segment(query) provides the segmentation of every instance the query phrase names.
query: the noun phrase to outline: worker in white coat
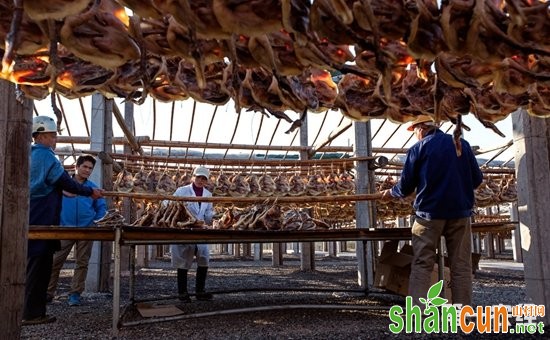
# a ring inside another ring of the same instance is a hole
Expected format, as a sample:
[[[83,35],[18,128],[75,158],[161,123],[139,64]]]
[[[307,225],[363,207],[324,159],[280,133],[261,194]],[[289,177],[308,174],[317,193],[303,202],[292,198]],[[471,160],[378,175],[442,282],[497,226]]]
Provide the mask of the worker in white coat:
[[[197,262],[197,267],[195,291],[197,300],[212,300],[212,294],[205,291],[206,280],[209,263],[209,250],[207,244],[178,244],[170,246],[172,266],[177,269],[177,274],[178,296],[181,301],[187,302],[191,302],[187,287],[187,277],[188,271],[192,266],[194,257]],[[210,173],[206,167],[199,166],[194,169],[193,174],[192,183],[178,188],[175,192],[173,196],[188,197],[210,197],[213,195],[205,187],[208,181]],[[203,221],[207,225],[211,225],[214,213],[212,202],[187,202],[186,205],[191,214],[199,221]]]

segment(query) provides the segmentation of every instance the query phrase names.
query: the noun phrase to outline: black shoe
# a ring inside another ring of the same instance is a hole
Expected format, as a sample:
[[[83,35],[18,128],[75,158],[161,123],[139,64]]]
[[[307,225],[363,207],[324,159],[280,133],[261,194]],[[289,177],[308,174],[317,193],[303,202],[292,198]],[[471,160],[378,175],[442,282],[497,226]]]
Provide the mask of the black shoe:
[[[188,293],[183,293],[185,294],[180,294],[178,297],[180,301],[187,303],[191,303],[192,301]]]
[[[22,326],[35,325],[43,324],[52,323],[56,321],[56,317],[47,315],[43,316],[28,320],[23,320],[22,322]]]
[[[211,293],[205,292],[197,292],[196,295],[196,299],[202,301],[208,301],[213,299],[213,295]]]

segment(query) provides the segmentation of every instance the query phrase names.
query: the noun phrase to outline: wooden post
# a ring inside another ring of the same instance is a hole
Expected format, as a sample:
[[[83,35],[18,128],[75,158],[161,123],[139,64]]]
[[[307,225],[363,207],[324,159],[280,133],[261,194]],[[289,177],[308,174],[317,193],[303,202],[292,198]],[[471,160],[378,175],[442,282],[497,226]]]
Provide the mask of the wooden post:
[[[518,192],[518,206],[522,248],[525,266],[524,266],[527,295],[535,305],[550,306],[550,273],[548,265],[550,261],[550,253],[548,246],[550,242],[550,236],[548,229],[550,218],[550,210],[547,205],[550,200],[550,175],[550,119],[530,117],[525,110],[521,109],[512,114],[514,141],[516,148],[515,163]],[[550,322],[550,313],[546,313],[542,320],[547,326]]]
[[[497,254],[501,255],[502,253],[503,248],[502,245],[502,238],[497,234],[493,234],[494,244],[494,250],[495,254]]]
[[[519,223],[512,232],[511,242],[512,246],[513,256],[514,261],[521,263],[523,262],[523,258],[521,244],[521,232]],[[510,217],[511,221],[518,221],[518,207],[517,203],[512,203],[510,210]]]
[[[132,199],[124,196],[122,204],[122,213],[127,223],[131,223],[134,221],[136,212],[135,205]],[[129,130],[133,132],[134,130],[134,105],[131,101],[125,102],[124,111],[124,121]],[[122,246],[120,250],[121,250],[121,267],[121,271],[128,271],[130,268],[130,251],[128,246]],[[123,152],[126,154],[132,154],[132,147],[128,143],[124,143]]]
[[[255,243],[253,244],[254,252],[254,260],[256,261],[260,261],[262,260],[263,252],[263,244],[261,243]]]
[[[312,242],[301,242],[299,249],[301,248],[300,258],[301,262],[301,270],[315,270],[315,244]],[[300,146],[309,146],[308,135],[308,120],[307,113],[303,113],[306,115],[303,119],[299,130]],[[308,160],[310,156],[306,150],[300,152],[300,160]],[[308,213],[311,216],[313,212],[309,208]]]
[[[365,242],[357,242],[356,252],[358,263],[358,282],[360,286],[366,288],[374,283],[374,266],[373,241],[367,241]],[[371,139],[370,122],[354,122],[355,134],[355,154],[358,156],[366,156],[371,154]],[[373,172],[368,170],[368,161],[358,161],[356,165],[356,176],[355,180],[356,186],[356,194],[370,193],[374,191],[374,176]],[[357,201],[355,205],[356,223],[356,228],[368,228],[375,225],[374,207],[374,203],[363,201]]]
[[[494,239],[493,235],[491,232],[487,232],[484,239],[485,241],[486,257],[490,259],[494,259],[495,258]]]
[[[108,152],[111,150],[112,128],[112,100],[108,100],[99,94],[93,94],[92,99],[91,128],[91,137],[90,150]],[[88,267],[88,273],[86,281],[86,290],[94,292],[104,292],[109,291],[110,271],[112,248],[112,242],[101,242],[95,241]],[[106,190],[112,190],[112,166],[104,164],[102,160],[98,159],[95,167],[90,179],[101,187]],[[112,206],[111,199],[107,198],[108,206]]]
[[[0,94],[2,99],[0,103],[0,214],[1,221],[0,228],[0,308],[3,317],[0,323],[0,333],[4,339],[19,339],[23,308],[27,249],[27,240],[29,205],[29,161],[31,138],[32,114],[32,100],[24,99],[22,104],[16,100],[15,85],[3,80],[0,83]]]
[[[328,241],[330,242],[327,242],[327,246],[328,256],[336,258],[337,256],[337,242],[332,241]]]
[[[492,259],[496,258],[495,257],[494,236],[491,232],[487,232],[484,239],[485,241],[486,257]],[[486,210],[486,214],[490,216],[492,215],[492,211],[491,207],[488,207],[484,210]]]

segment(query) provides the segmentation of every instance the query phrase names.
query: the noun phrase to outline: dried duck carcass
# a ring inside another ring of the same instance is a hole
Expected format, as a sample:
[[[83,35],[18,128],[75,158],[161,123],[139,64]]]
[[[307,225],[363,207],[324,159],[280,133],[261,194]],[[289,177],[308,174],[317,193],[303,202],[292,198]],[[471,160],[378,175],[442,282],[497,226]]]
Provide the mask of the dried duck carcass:
[[[307,230],[324,229],[328,229],[329,225],[324,221],[312,218],[305,210],[295,209],[290,209],[285,212],[283,216],[283,230]]]
[[[335,106],[341,109],[341,113],[353,120],[360,121],[366,121],[374,117],[383,118],[389,105],[382,96],[376,94],[377,88],[377,81],[373,79],[361,77],[353,74],[345,74],[338,84],[338,95],[335,102]]]
[[[485,207],[491,205],[494,200],[493,198],[495,195],[494,191],[489,187],[487,182],[485,179],[475,191],[474,194],[475,194],[475,198],[476,206],[481,207]]]
[[[117,176],[117,178],[114,185],[116,191],[123,192],[129,192],[133,191],[134,187],[133,175],[129,172],[127,170],[123,169]]]
[[[145,171],[144,167],[140,167],[142,168],[135,174],[133,178],[134,188],[134,192],[146,192],[147,190],[147,186],[146,182],[147,174]]]
[[[233,212],[233,208],[228,208],[227,210],[226,208],[222,215],[218,220],[217,219],[213,225],[214,229],[230,229],[232,228],[234,223],[235,223],[235,217]]]
[[[282,13],[280,0],[246,0],[242,1],[222,0],[212,0],[212,9],[219,24],[225,32],[232,33],[250,35],[259,35],[280,30],[282,27]]]
[[[289,197],[290,196],[301,196],[305,194],[306,192],[306,188],[305,183],[302,178],[301,176],[296,174],[291,177],[289,181],[290,189],[288,192]]]
[[[176,182],[173,179],[165,170],[160,177],[157,184],[156,188],[156,192],[160,193],[161,194],[172,194],[177,188]]]
[[[95,92],[102,88],[113,80],[118,75],[113,70],[109,70],[78,58],[61,46],[58,47],[58,57],[63,64],[63,67],[57,70],[57,77],[55,80],[55,90],[68,99],[75,99]]]
[[[179,187],[184,186],[191,184],[191,177],[192,177],[187,171],[183,173],[183,174],[179,179],[177,183],[178,188]],[[213,192],[210,190],[209,190],[209,191]]]
[[[263,218],[263,224],[267,230],[278,230],[282,229],[283,225],[283,220],[281,211],[281,207],[275,203],[267,210],[267,211],[264,217]]]
[[[267,174],[264,174],[260,176],[259,180],[260,186],[260,190],[259,195],[262,196],[272,196],[276,190],[276,186],[274,181],[271,176]]]
[[[252,222],[256,220],[256,219],[263,211],[261,205],[257,204],[249,208],[248,210],[240,212],[236,217],[236,221],[233,225],[233,229],[242,230],[252,229]]]
[[[158,210],[156,205],[152,202],[148,202],[150,203],[147,203],[146,207],[137,213],[137,219],[130,225],[135,226],[149,226],[153,225],[153,221],[155,216],[156,211]]]
[[[279,227],[280,209],[276,204],[276,202],[270,203],[266,201],[260,204],[256,204],[246,210],[234,215],[233,229],[244,230],[264,230],[270,228],[275,230]]]
[[[324,180],[322,175],[318,174],[313,174],[308,177],[308,181],[306,185],[306,192],[308,195],[315,196],[322,195],[326,194],[326,184]]]
[[[352,194],[355,190],[355,184],[353,176],[349,173],[349,172],[345,171],[340,174],[339,179],[337,183],[338,191],[340,194]]]
[[[248,194],[248,196],[253,197],[255,197],[259,196],[260,192],[260,185],[259,183],[258,176],[254,174],[251,174],[246,177],[246,181],[248,185],[250,190]]]
[[[109,69],[114,69],[124,64],[129,61],[139,59],[141,52],[136,42],[130,35],[128,29],[129,23],[129,19],[125,12],[123,7],[111,0],[103,0],[95,2],[87,11],[66,17],[59,34],[61,43],[69,50],[77,56],[82,59]]]
[[[147,189],[146,191],[149,192],[155,192],[160,178],[160,174],[156,171],[153,168],[147,175],[145,180],[145,184]]]
[[[282,174],[280,174],[275,178],[274,182],[276,187],[275,191],[275,195],[278,196],[286,196],[290,190],[290,186],[289,181],[286,175]]]
[[[283,229],[286,230],[297,230],[301,229],[303,218],[299,210],[295,209],[290,209],[285,212],[283,216]]]
[[[93,0],[51,0],[47,1],[35,0],[25,0],[23,3],[24,12],[33,20],[38,21],[51,19],[58,20],[64,19],[65,17],[78,14],[87,8],[92,1]]]
[[[516,182],[514,178],[510,178],[508,179],[504,178],[503,181],[504,184],[501,189],[500,195],[500,199],[505,202],[517,202],[518,198],[517,197],[517,193]]]
[[[216,187],[216,177],[212,175],[211,175],[206,184],[205,183],[205,187],[209,192],[214,193],[214,191]]]
[[[229,195],[233,197],[243,197],[247,196],[250,191],[250,187],[248,183],[244,174],[238,174],[234,176],[233,176],[231,180],[231,184],[228,190]]]
[[[220,173],[216,179],[215,189],[214,187],[213,195],[218,196],[227,196],[229,193],[229,188],[231,187],[231,183],[229,179],[228,175],[224,174],[225,173]]]
[[[331,172],[333,173],[331,173],[325,177],[326,189],[327,194],[332,195],[336,195],[340,194],[340,191],[338,187],[339,177],[337,173]]]
[[[171,201],[166,204],[166,208],[163,212],[162,217],[159,218],[156,224],[157,226],[171,228],[186,228],[191,227],[195,225],[197,221],[189,211],[187,208],[185,203],[180,201]]]
[[[32,55],[36,53],[40,50],[44,50],[48,45],[48,38],[37,23],[30,18],[27,13],[23,12],[21,17],[21,21],[17,31],[17,39],[14,41],[10,41],[8,37],[14,12],[14,1],[2,1],[0,4],[0,40],[6,42],[6,46],[3,48],[7,51],[11,50],[14,57],[16,52],[19,55]],[[4,65],[5,67],[9,67],[11,65]]]
[[[182,175],[178,167],[178,169],[174,174],[172,177],[172,180],[175,184],[177,189],[178,186],[179,188],[179,182]]]

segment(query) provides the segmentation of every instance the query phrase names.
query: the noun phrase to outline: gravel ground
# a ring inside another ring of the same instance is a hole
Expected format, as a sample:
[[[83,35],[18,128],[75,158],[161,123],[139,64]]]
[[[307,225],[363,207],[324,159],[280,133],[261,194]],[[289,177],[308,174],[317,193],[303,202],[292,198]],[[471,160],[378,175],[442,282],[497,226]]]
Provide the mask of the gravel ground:
[[[216,294],[213,301],[196,301],[180,306],[186,313],[213,312],[230,308],[259,307],[278,305],[331,304],[370,306],[371,310],[344,310],[316,308],[305,309],[265,310],[234,314],[220,315],[140,325],[121,328],[119,339],[378,339],[387,338],[398,339],[406,336],[392,334],[388,329],[389,321],[386,308],[395,304],[403,304],[404,298],[377,290],[368,296],[356,291],[356,260],[350,257],[331,258],[317,257],[315,271],[301,271],[298,258],[286,258],[283,267],[271,267],[271,260],[255,261],[247,259],[237,260],[219,256],[213,256],[207,284],[208,290],[221,293]],[[108,293],[83,293],[83,306],[69,307],[66,300],[72,269],[63,269],[60,281],[59,295],[48,307],[48,313],[59,318],[54,324],[23,327],[21,339],[106,339],[111,337],[112,295]],[[499,268],[483,268],[476,272],[474,283],[474,301],[479,305],[505,304],[512,305],[527,302],[522,271]],[[179,304],[178,300],[173,299],[176,289],[175,270],[171,269],[168,262],[160,260],[151,264],[150,268],[140,270],[136,277],[136,299],[162,299],[154,302],[160,304]],[[438,336],[446,339],[512,338],[503,334],[491,336],[471,334]],[[123,320],[130,322],[144,320],[134,307],[128,307]],[[326,291],[253,291],[265,287],[289,289],[294,288],[328,289]],[[122,303],[128,302],[128,279],[126,275],[122,283]],[[190,270],[190,287],[194,287],[195,270]],[[407,335],[408,338],[430,338],[430,335],[416,335]],[[251,291],[236,291],[245,288]]]

